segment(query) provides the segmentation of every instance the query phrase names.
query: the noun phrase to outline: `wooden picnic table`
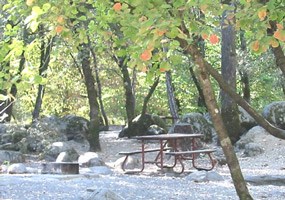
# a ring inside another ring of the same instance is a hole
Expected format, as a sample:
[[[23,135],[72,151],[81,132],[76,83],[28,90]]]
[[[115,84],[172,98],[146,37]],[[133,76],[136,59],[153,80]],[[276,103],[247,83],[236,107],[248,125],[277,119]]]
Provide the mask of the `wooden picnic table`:
[[[128,156],[136,154],[142,154],[141,160],[142,168],[138,171],[131,171],[134,172],[141,172],[145,169],[145,164],[156,164],[163,172],[163,168],[168,167],[174,168],[178,161],[182,167],[180,174],[184,171],[184,167],[183,160],[192,159],[193,166],[196,167],[194,162],[195,158],[195,154],[204,153],[208,154],[211,160],[212,164],[212,169],[214,165],[211,155],[209,154],[215,151],[210,149],[197,152],[197,148],[195,140],[199,138],[203,137],[203,134],[196,134],[174,133],[169,134],[150,135],[140,136],[133,137],[133,138],[141,141],[141,149],[139,150],[127,152],[120,152],[119,155],[126,155],[125,159],[122,164],[123,171],[124,167],[128,158]],[[187,139],[187,138],[191,139],[191,151],[180,151],[178,141],[182,139]],[[149,149],[145,147],[146,141],[158,141],[159,147],[155,149]],[[166,166],[164,163],[164,156],[165,154],[170,156],[174,156],[174,163],[170,166]],[[150,161],[146,159],[146,154],[150,152],[159,152],[154,160]],[[171,152],[164,152],[171,149]]]

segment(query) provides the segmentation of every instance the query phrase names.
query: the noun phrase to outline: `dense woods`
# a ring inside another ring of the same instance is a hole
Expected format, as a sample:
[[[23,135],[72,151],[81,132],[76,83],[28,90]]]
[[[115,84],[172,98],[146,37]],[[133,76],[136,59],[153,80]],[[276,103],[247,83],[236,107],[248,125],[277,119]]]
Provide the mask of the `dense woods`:
[[[243,182],[232,147],[242,133],[237,112],[239,106],[243,107],[258,123],[275,136],[284,139],[284,131],[272,126],[258,114],[267,103],[284,100],[285,92],[285,57],[284,50],[285,34],[284,23],[285,15],[284,11],[285,7],[284,0],[228,0],[224,1],[202,0],[148,0],[120,0],[116,1],[98,0],[64,0],[56,1],[34,0],[0,0],[1,4],[0,39],[0,82],[1,96],[0,111],[2,122],[31,123],[44,116],[49,115],[63,116],[67,114],[73,114],[90,119],[90,132],[88,137],[94,150],[100,150],[99,135],[100,128],[104,126],[108,128],[109,124],[129,124],[139,114],[143,115],[147,113],[176,118],[190,112],[210,113],[224,151],[233,175],[237,190],[241,199],[251,199]]]

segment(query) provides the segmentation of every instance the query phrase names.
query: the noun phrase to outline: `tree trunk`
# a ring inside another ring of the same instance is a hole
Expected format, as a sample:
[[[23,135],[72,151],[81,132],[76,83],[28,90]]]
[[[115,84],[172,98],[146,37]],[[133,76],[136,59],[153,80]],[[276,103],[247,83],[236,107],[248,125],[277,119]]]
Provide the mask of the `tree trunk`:
[[[125,62],[126,62],[126,58],[118,58],[114,57],[114,59],[118,65],[120,69],[122,74],[123,84],[125,92],[125,105],[127,117],[127,122],[128,124],[132,122],[132,121],[135,117],[135,106],[136,102],[135,97],[133,86],[127,66]]]
[[[104,120],[104,126],[105,126],[104,130],[108,130],[109,129],[109,125],[107,116],[104,108],[104,104],[102,98],[102,88],[100,79],[99,74],[97,63],[97,60],[96,55],[93,49],[92,48],[91,43],[88,37],[89,44],[88,44],[93,58],[93,62],[94,66],[96,80],[98,92],[98,96],[99,104],[101,111],[102,116]]]
[[[52,50],[54,37],[49,39],[48,38],[47,44],[45,43],[44,38],[43,28],[40,28],[40,32],[39,32],[41,40],[42,39],[40,51],[41,51],[39,73],[40,76],[45,77],[46,77],[46,74],[45,73],[48,68],[50,60],[50,55]],[[38,89],[35,106],[34,109],[32,116],[32,120],[33,122],[39,119],[40,112],[42,105],[44,95],[45,87],[44,85],[40,84],[39,83]]]
[[[205,63],[205,66],[209,74],[214,77],[214,78],[218,83],[220,87],[221,88],[233,98],[235,102],[239,105],[245,110],[246,110],[249,115],[254,118],[255,121],[272,135],[276,137],[281,139],[285,139],[285,130],[283,130],[274,126],[271,124],[266,120],[257,112],[240,96],[231,89],[223,79],[221,75],[208,63]]]
[[[166,78],[167,94],[168,98],[168,102],[170,110],[171,115],[173,119],[172,122],[174,123],[178,120],[179,116],[178,111],[178,107],[176,103],[176,97],[175,99],[174,89],[172,84],[171,73],[172,72],[168,71],[165,74]]]
[[[147,105],[150,99],[156,88],[159,83],[160,80],[159,77],[157,77],[154,82],[152,86],[151,86],[147,95],[144,99],[143,105],[141,113],[141,116],[145,115],[147,111]]]
[[[212,118],[213,123],[218,135],[220,142],[222,148],[226,158],[228,166],[230,170],[237,194],[241,200],[249,200],[253,199],[249,193],[246,183],[242,174],[238,160],[235,153],[230,139],[228,135],[221,116],[214,94],[209,77],[206,66],[208,63],[204,60],[202,55],[199,51],[198,47],[193,44],[189,45],[187,41],[180,38],[176,38],[177,42],[178,40],[181,48],[184,49],[185,53],[190,54],[193,59],[199,70],[198,76],[203,92],[207,106],[209,112]]]
[[[198,107],[202,107],[206,109],[207,109],[204,96],[202,89],[198,81],[194,72],[193,67],[190,66],[189,69],[191,77],[197,89],[199,95],[198,100]],[[190,63],[190,58],[188,58],[189,60]]]
[[[87,44],[83,44],[81,47],[80,52],[81,65],[85,81],[86,88],[87,92],[89,105],[90,109],[89,114],[90,121],[89,130],[87,137],[88,140],[90,144],[90,150],[95,151],[101,151],[100,140],[99,142],[100,124],[99,105],[97,99],[97,94],[98,94],[95,88],[95,82],[90,64],[90,52]]]
[[[228,86],[232,88],[232,90],[236,91],[236,76],[237,60],[236,55],[235,36],[235,32],[234,28],[230,23],[234,23],[232,18],[231,21],[227,21],[227,16],[231,11],[225,11],[222,18],[222,45],[221,49],[222,55],[221,54],[222,60],[221,64],[222,70],[222,75],[223,79],[227,82]],[[241,133],[241,128],[239,118],[238,108],[237,105],[229,95],[222,90],[221,93],[221,114],[226,128],[230,138],[233,144],[239,140]],[[228,23],[226,25],[225,20]]]
[[[247,71],[248,70],[243,68],[239,69],[239,73],[241,78],[242,89],[243,93],[243,97],[249,104],[251,100],[250,92],[250,88],[249,77]],[[241,49],[245,54],[246,52],[246,43],[244,35],[244,34],[243,30],[240,34],[240,37]]]

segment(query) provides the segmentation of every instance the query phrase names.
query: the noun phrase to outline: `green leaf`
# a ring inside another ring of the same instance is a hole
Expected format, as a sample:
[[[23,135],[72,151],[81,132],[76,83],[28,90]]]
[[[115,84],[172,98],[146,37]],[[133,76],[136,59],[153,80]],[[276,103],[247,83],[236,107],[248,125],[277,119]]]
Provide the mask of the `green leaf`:
[[[47,3],[45,3],[42,8],[44,12],[46,12],[51,8],[51,4]]]
[[[38,6],[33,6],[32,11],[32,15],[38,16],[44,13],[42,9]]]
[[[41,84],[43,80],[42,76],[39,75],[35,75],[34,78],[34,83],[37,84]]]
[[[0,94],[0,101],[4,101],[8,100],[9,97],[2,94]]]

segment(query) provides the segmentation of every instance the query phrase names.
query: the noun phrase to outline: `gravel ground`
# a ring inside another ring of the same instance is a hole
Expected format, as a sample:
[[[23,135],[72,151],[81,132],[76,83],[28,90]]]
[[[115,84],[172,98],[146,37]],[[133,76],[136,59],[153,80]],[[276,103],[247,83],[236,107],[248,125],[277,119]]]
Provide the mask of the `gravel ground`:
[[[78,175],[60,175],[36,174],[10,175],[4,174],[0,175],[0,199],[6,200],[10,199],[14,200],[39,199],[45,200],[54,199],[76,200],[85,199],[96,199],[93,194],[101,190],[108,190],[113,192],[125,200],[146,199],[173,200],[206,200],[210,199],[233,200],[238,199],[227,166],[217,166],[214,170],[221,175],[226,180],[217,182],[212,181],[208,182],[194,182],[189,180],[186,175],[178,176],[171,173],[149,173],[153,168],[148,168],[145,173],[133,175],[125,174],[113,168],[113,173],[108,175],[88,174],[82,172]],[[263,133],[258,136],[255,141],[264,147],[264,153],[254,157],[246,158],[239,155],[239,159],[242,170],[245,177],[254,176],[254,177],[267,176],[285,177],[285,157],[284,153],[285,147],[285,141]],[[113,166],[115,161],[119,158],[117,154],[119,150],[125,150],[136,147],[135,141],[123,139],[116,139],[117,132],[108,132],[101,135],[102,153],[100,153],[108,165]],[[255,185],[249,183],[248,187],[253,198],[259,200],[267,199],[270,200],[281,200],[285,199],[285,184],[273,185],[275,184]]]

